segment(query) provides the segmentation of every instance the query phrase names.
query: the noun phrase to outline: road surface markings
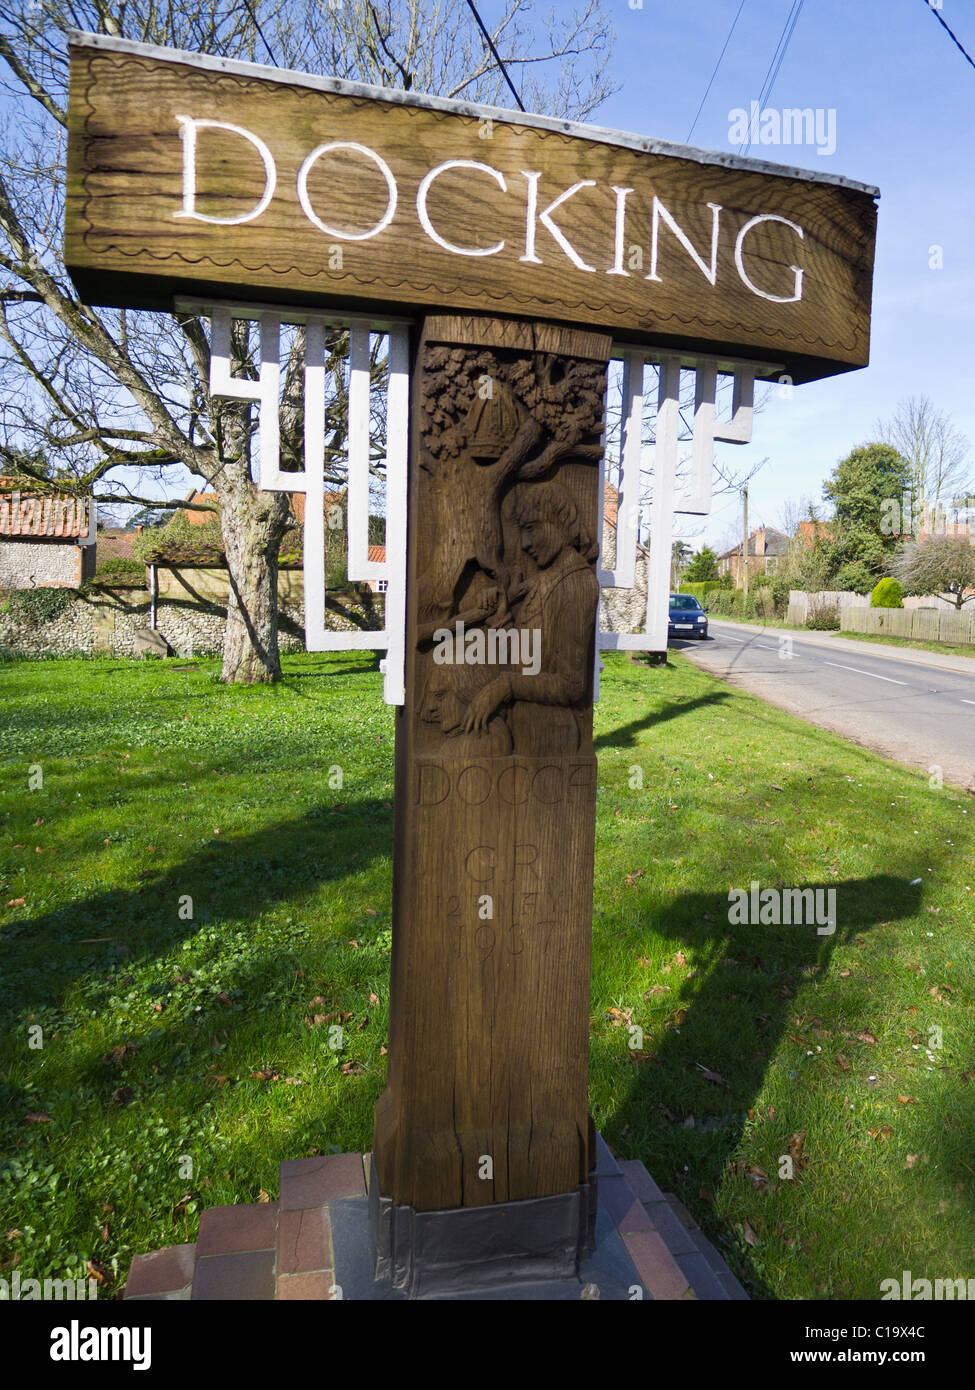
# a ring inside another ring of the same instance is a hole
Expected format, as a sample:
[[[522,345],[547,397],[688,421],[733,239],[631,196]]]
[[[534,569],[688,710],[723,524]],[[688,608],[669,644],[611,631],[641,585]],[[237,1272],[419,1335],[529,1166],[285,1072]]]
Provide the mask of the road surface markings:
[[[975,701],[962,698],[961,702],[966,704],[975,705]]]
[[[822,663],[839,669],[843,669],[874,678],[904,686],[908,683],[883,676],[863,670],[860,668],[855,668],[838,663],[826,662]]]

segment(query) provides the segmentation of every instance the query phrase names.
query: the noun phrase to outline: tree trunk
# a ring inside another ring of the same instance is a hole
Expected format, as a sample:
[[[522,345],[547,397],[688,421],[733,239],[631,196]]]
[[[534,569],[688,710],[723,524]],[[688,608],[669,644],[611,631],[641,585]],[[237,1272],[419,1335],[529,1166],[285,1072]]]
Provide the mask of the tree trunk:
[[[262,494],[248,478],[235,486],[225,477],[220,499],[223,537],[229,576],[228,604],[221,679],[225,683],[253,684],[274,682],[282,677],[278,645],[278,550],[287,522],[287,500],[284,494]]]

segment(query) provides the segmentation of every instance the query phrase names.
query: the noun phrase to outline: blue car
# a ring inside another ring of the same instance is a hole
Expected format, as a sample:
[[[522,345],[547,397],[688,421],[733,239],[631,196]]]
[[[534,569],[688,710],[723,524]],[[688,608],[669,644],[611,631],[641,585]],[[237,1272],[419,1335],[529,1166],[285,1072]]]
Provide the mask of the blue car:
[[[708,635],[708,617],[697,598],[689,595],[671,593],[669,603],[668,637],[677,637],[706,639]]]

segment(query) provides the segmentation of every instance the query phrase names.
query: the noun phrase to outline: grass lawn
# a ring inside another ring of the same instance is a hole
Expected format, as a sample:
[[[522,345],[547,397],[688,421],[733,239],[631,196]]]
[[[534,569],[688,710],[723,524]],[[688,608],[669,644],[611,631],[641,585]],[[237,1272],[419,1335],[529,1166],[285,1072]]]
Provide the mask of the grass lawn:
[[[975,658],[975,647],[968,645],[961,646],[889,636],[882,634],[868,634],[843,631],[837,634],[845,639],[877,643],[888,646],[908,647],[918,650]]]
[[[275,688],[222,688],[214,661],[0,663],[0,1275],[80,1277],[90,1261],[108,1297],[121,1286],[132,1254],[194,1238],[201,1208],[276,1195],[277,1166],[286,1157],[370,1147],[372,1107],[384,1084],[390,935],[393,715],[381,702],[381,678],[361,656],[285,657],[285,680]],[[974,801],[728,688],[676,654],[660,669],[608,655],[597,719],[599,778],[591,1040],[591,1107],[597,1124],[620,1157],[640,1157],[662,1186],[681,1195],[757,1298],[878,1298],[884,1277],[975,1277],[975,1021],[972,1010]],[[828,937],[806,927],[729,925],[728,889],[779,885],[836,888],[838,930]],[[342,1026],[342,1049],[329,1050],[329,1027]]]

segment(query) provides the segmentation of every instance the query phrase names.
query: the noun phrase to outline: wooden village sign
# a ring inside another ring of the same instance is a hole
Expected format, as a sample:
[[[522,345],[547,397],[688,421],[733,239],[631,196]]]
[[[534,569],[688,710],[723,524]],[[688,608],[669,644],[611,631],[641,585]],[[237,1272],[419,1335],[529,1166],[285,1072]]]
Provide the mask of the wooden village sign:
[[[259,403],[261,487],[305,492],[306,646],[386,648],[385,698],[397,707],[393,937],[388,1084],[376,1107],[370,1194],[377,1277],[414,1294],[458,1284],[571,1273],[594,1241],[594,1133],[586,1101],[596,772],[591,715],[601,649],[665,649],[673,513],[709,511],[713,440],[747,441],[755,378],[805,382],[867,364],[877,190],[846,180],[529,115],[78,34],[71,45],[66,263],[87,303],[204,312],[212,317],[211,393]],[[324,333],[337,322],[350,326],[348,577],[386,580],[386,633],[326,633],[323,552]],[[658,369],[646,631],[598,632],[599,586],[634,586],[645,367]],[[369,332],[388,332],[386,563],[368,562]],[[279,332],[282,321],[306,326],[304,473],[278,469]],[[615,569],[599,569],[607,369],[623,360],[622,479]],[[232,317],[261,321],[260,379],[231,376],[229,346]],[[697,373],[688,477],[678,487],[680,371]],[[732,419],[716,420],[715,385],[720,372],[735,378]]]

